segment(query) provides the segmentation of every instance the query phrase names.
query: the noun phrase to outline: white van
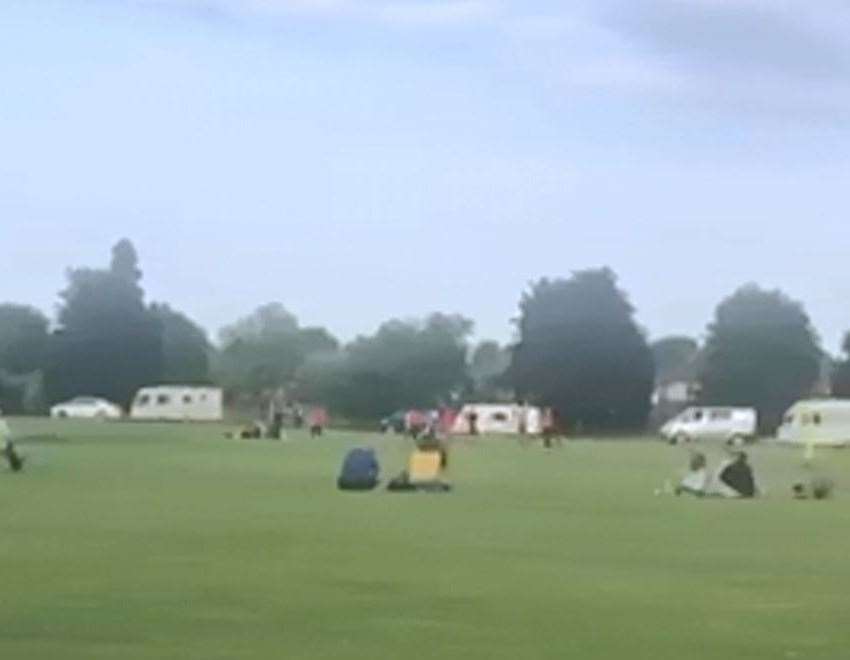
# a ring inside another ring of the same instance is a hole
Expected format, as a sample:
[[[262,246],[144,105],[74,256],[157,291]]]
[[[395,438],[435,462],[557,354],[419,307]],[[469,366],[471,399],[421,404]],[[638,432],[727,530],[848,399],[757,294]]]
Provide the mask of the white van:
[[[826,399],[828,400],[808,400],[798,402],[788,410],[777,432],[777,441],[785,444],[842,447],[850,445],[850,400]]]
[[[713,407],[690,407],[667,422],[660,430],[662,436],[672,443],[708,440],[718,440],[737,445],[755,437],[757,430],[757,412],[751,408]]]
[[[146,387],[139,390],[134,399],[130,414],[131,419],[140,420],[185,421],[221,421],[223,417],[223,402],[222,389],[213,387],[181,386],[162,386]]]
[[[515,404],[486,404],[476,403],[464,405],[456,417],[451,433],[457,435],[465,435],[470,433],[470,419],[474,414],[478,432],[483,435],[492,434],[516,434],[525,433],[533,435],[542,432],[542,412],[538,407]]]

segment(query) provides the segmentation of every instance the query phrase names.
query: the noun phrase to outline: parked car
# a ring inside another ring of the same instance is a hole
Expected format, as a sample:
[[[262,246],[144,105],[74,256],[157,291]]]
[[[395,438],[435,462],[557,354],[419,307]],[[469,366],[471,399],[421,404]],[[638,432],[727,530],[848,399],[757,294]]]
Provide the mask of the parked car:
[[[380,428],[383,433],[393,433],[400,434],[406,432],[406,421],[407,411],[402,410],[396,412],[380,421]]]
[[[124,415],[121,407],[102,398],[81,396],[55,405],[50,410],[51,417],[56,418],[112,419],[119,419]]]
[[[660,430],[662,436],[673,444],[680,444],[684,442],[708,440],[720,440],[732,445],[740,445],[755,438],[757,430],[757,412],[751,408],[713,407],[690,407],[666,423]]]

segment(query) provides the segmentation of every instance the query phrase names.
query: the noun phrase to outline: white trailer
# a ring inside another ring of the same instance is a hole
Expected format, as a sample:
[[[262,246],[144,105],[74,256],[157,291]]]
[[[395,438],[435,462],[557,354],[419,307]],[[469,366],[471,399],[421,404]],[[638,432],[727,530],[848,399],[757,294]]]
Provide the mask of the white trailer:
[[[221,421],[223,417],[223,397],[221,388],[201,386],[182,386],[168,385],[146,387],[139,390],[135,397],[131,408],[130,417],[135,420],[186,421]]]
[[[826,399],[822,400],[807,400],[798,402],[788,410],[777,432],[777,441],[784,444],[804,446],[822,446],[843,447],[850,444],[850,400]]]
[[[751,408],[713,407],[690,407],[670,420],[659,430],[662,436],[670,442],[679,443],[692,441],[719,440],[734,444],[740,444],[755,437],[757,430],[757,412]]]
[[[471,419],[475,416],[477,429],[480,434],[518,434],[522,433],[539,434],[542,430],[542,417],[540,409],[536,407],[516,404],[465,404],[457,416],[451,431],[454,435],[465,435],[471,432]]]

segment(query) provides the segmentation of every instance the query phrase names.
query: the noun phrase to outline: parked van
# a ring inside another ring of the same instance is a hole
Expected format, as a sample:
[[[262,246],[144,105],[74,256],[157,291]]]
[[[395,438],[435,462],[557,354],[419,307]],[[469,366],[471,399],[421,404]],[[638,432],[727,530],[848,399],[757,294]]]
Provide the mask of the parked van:
[[[471,419],[475,417],[478,432],[483,435],[494,434],[520,434],[525,433],[533,435],[542,433],[542,411],[538,407],[515,404],[488,404],[474,403],[464,405],[454,421],[451,431],[453,435],[465,435],[471,432]]]
[[[162,386],[146,387],[139,390],[133,401],[130,415],[131,419],[140,420],[184,421],[220,421],[223,417],[223,401],[222,390],[214,387],[180,386]]]
[[[808,400],[798,402],[788,410],[777,433],[777,441],[787,444],[843,447],[850,444],[850,400],[826,399],[828,400]]]
[[[713,407],[691,407],[671,419],[660,430],[662,437],[675,444],[692,441],[718,440],[737,445],[755,438],[757,430],[757,412],[751,408]]]

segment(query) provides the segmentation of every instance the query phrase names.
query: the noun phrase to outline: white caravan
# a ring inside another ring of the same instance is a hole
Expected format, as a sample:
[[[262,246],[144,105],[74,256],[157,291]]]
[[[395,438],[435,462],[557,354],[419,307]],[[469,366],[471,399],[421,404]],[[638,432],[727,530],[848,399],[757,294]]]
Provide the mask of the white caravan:
[[[673,444],[691,441],[717,440],[737,445],[755,437],[757,429],[757,412],[751,408],[713,407],[690,407],[670,420],[660,430],[662,436]]]
[[[451,431],[454,435],[465,435],[471,432],[470,424],[472,415],[477,417],[476,422],[478,433],[483,434],[519,434],[523,432],[530,434],[539,434],[542,430],[542,417],[540,409],[536,407],[513,404],[465,404],[457,416]]]
[[[145,387],[139,390],[134,399],[131,409],[130,418],[137,420],[188,421],[220,421],[223,417],[223,397],[221,388],[209,387],[168,385],[164,386]]]
[[[796,445],[844,447],[850,444],[850,400],[825,399],[827,400],[808,400],[798,402],[788,410],[777,433],[777,442]]]

